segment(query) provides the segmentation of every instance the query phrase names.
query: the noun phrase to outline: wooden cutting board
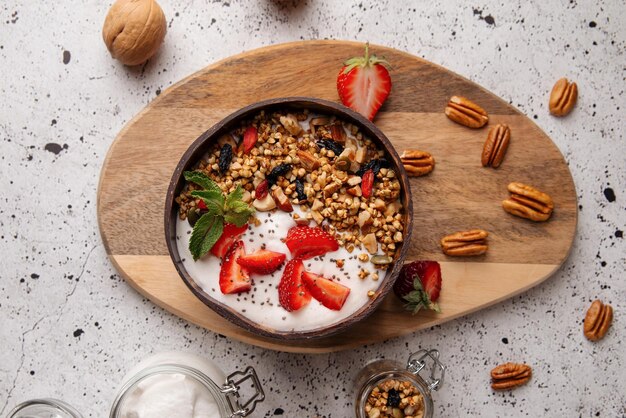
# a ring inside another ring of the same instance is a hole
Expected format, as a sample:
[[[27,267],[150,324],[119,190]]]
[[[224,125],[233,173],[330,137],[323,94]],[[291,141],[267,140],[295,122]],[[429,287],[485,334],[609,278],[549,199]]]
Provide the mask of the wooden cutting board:
[[[137,291],[168,311],[210,330],[247,343],[282,351],[314,353],[342,350],[403,335],[457,318],[519,294],[548,278],[567,258],[575,234],[577,219],[577,201],[574,184],[566,163],[554,143],[530,120],[504,101],[475,84],[443,68],[401,51],[377,46],[371,46],[372,53],[385,56],[392,65],[393,91],[375,121],[398,150],[417,149],[431,152],[436,160],[436,168],[429,176],[411,179],[414,205],[414,232],[407,260],[434,259],[442,264],[443,286],[440,301],[442,313],[422,312],[415,316],[404,311],[398,299],[391,293],[373,315],[342,334],[316,340],[283,342],[256,336],[232,324],[208,308],[189,291],[177,273],[167,251],[164,234],[164,199],[173,170],[185,150],[199,135],[228,114],[244,106],[263,99],[288,96],[310,96],[337,101],[336,76],[345,58],[363,54],[363,44],[343,41],[311,41],[275,45],[233,56],[197,72],[166,90],[124,127],[110,148],[102,170],[98,193],[98,214],[100,230],[109,256],[120,273]],[[555,210],[549,222],[537,223],[514,217],[503,211],[501,201],[508,196],[507,183],[517,181],[532,185],[551,195],[555,203]],[[450,258],[441,253],[438,240],[447,233],[481,227],[490,232],[488,254],[475,258]],[[472,99],[486,109],[490,117],[489,126],[478,130],[467,129],[447,119],[442,111],[451,95],[461,95]],[[490,125],[505,123],[511,127],[511,145],[500,169],[482,168],[480,161],[482,147]]]

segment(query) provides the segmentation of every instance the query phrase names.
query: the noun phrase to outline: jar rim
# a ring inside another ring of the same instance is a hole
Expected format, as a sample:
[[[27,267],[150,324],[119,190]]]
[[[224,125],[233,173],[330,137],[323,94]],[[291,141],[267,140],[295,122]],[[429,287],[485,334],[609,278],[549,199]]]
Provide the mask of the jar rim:
[[[207,389],[216,401],[221,415],[227,416],[227,403],[220,387],[208,376],[204,373],[192,367],[179,364],[167,363],[146,367],[138,372],[126,381],[120,388],[112,404],[109,418],[121,418],[121,409],[126,399],[139,384],[145,380],[160,374],[182,374],[195,380]]]
[[[83,418],[83,416],[74,408],[68,404],[60,400],[55,399],[51,398],[38,398],[25,401],[17,405],[8,413],[7,417],[12,418],[18,413],[22,411],[26,408],[33,406],[46,406],[53,407],[57,409],[62,412],[67,414],[73,418]]]

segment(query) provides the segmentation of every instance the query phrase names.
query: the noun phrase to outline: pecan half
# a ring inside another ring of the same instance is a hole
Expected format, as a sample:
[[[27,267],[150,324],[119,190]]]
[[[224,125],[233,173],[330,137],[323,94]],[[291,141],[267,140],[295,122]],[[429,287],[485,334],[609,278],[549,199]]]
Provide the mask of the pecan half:
[[[475,256],[484,254],[488,249],[486,241],[489,232],[479,229],[474,230],[459,232],[443,237],[440,242],[444,254],[451,256]]]
[[[484,167],[490,166],[494,168],[499,167],[508,148],[510,137],[510,128],[504,124],[498,124],[493,127],[490,130],[484,145],[482,155],[481,162]]]
[[[488,116],[486,111],[478,105],[466,98],[458,96],[452,96],[449,101],[445,109],[445,113],[448,118],[455,122],[470,128],[479,128],[485,125],[488,121]]]
[[[508,189],[511,194],[510,198],[503,201],[502,205],[505,211],[513,215],[531,220],[536,222],[548,220],[553,210],[554,206],[553,202],[550,196],[530,186],[517,182],[513,182],[508,185]]]
[[[585,316],[583,329],[585,337],[591,341],[596,341],[602,339],[607,332],[611,324],[613,317],[613,310],[611,306],[612,305],[604,304],[599,300],[595,300],[589,308]]]
[[[507,390],[525,384],[530,380],[532,373],[531,367],[525,364],[509,363],[504,363],[494,368],[491,372],[492,383],[491,386],[493,390]]]
[[[416,150],[405,150],[400,157],[408,176],[422,176],[428,174],[434,169],[435,161],[431,154],[427,152]]]
[[[576,103],[578,94],[577,85],[575,82],[570,83],[566,78],[560,78],[555,84],[551,92],[549,102],[549,110],[552,115],[562,117],[570,113]]]

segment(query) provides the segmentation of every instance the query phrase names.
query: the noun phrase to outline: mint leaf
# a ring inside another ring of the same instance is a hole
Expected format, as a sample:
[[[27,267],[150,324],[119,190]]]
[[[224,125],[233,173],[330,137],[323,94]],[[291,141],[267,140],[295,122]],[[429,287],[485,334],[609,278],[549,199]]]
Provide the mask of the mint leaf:
[[[213,246],[222,235],[224,218],[221,216],[210,212],[205,214],[196,222],[191,235],[189,243],[189,249],[195,261],[209,252]]]
[[[207,206],[209,212],[216,214],[222,215],[224,212],[224,198],[221,192],[222,191],[206,190],[196,191],[191,191],[191,196],[201,198]]]
[[[226,197],[225,202],[225,210],[228,211],[234,208],[234,206],[238,204],[239,203],[246,203],[242,201],[243,197],[243,190],[240,185],[236,185],[238,186]]]
[[[200,171],[187,171],[183,173],[186,180],[194,183],[202,187],[203,189],[208,190],[216,191],[222,194],[221,190],[217,184],[210,178],[204,173]]]
[[[234,224],[238,227],[241,227],[247,223],[250,216],[250,213],[240,213],[228,212],[224,217],[225,222],[229,223]]]

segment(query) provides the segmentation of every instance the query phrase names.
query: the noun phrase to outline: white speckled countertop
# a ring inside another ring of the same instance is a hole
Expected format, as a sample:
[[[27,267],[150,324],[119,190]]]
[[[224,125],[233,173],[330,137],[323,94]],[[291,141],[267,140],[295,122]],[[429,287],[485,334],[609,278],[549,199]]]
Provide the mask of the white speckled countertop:
[[[217,359],[228,371],[252,363],[262,378],[267,397],[254,416],[352,417],[353,377],[365,360],[379,356],[402,359],[417,348],[438,348],[449,369],[445,386],[435,394],[436,416],[475,416],[626,417],[626,275],[626,142],[626,20],[623,0],[519,1],[438,2],[398,1],[160,0],[169,23],[166,41],[158,56],[142,68],[130,70],[110,59],[99,32],[110,1],[57,1],[3,0],[0,6],[0,326],[0,417],[15,404],[28,398],[48,396],[66,400],[89,417],[106,417],[115,389],[126,370],[150,353],[166,350],[186,350]],[[423,332],[350,351],[325,355],[299,355],[273,352],[231,341],[181,320],[142,298],[120,278],[106,256],[97,228],[95,200],[99,171],[108,148],[118,131],[162,90],[183,77],[227,55],[279,42],[319,38],[366,40],[407,51],[462,74],[504,98],[534,120],[553,138],[568,162],[577,187],[580,208],[578,232],[570,258],[552,278],[524,294],[480,312]],[[531,383],[512,392],[494,393],[488,386],[488,371],[497,364],[508,360],[529,362],[535,369]],[[595,297],[612,304],[616,315],[606,339],[592,344],[581,335],[584,312]],[[554,81],[565,75],[579,84],[580,99],[572,115],[564,119],[552,118],[547,111],[547,96]]]

